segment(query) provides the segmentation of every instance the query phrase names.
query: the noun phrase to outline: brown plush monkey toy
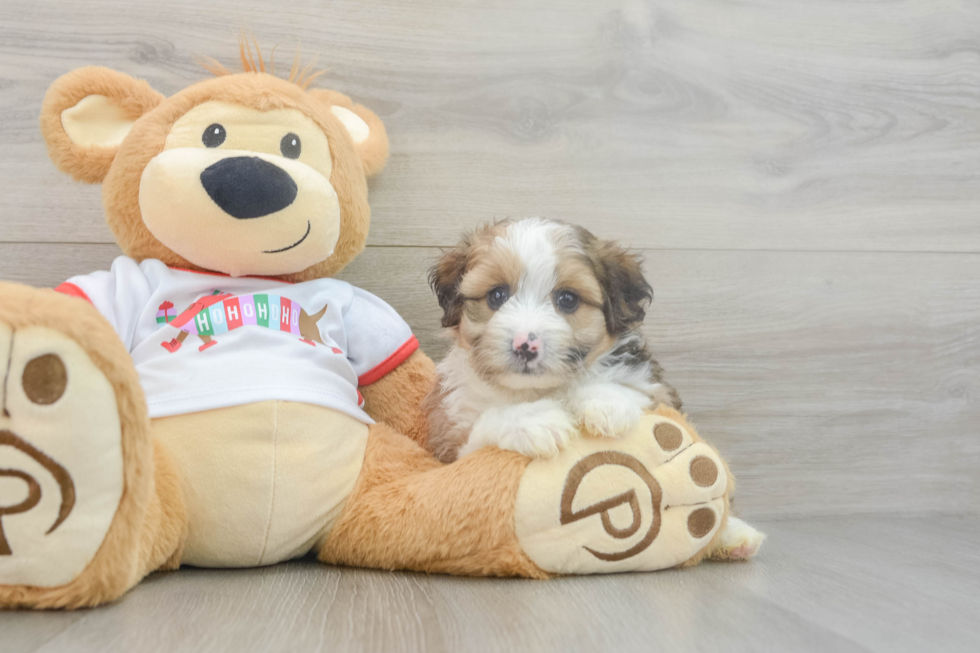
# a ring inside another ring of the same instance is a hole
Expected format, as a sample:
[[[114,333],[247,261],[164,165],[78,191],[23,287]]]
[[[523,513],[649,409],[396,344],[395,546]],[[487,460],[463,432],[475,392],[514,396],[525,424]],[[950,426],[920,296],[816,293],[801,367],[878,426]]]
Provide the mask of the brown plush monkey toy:
[[[53,292],[0,282],[0,607],[89,607],[116,599],[150,573],[180,566],[249,567],[312,554],[325,563],[470,575],[546,577],[552,574],[651,570],[695,562],[719,547],[714,543],[727,517],[731,476],[722,460],[677,412],[661,409],[647,416],[634,434],[619,440],[585,438],[553,460],[532,460],[490,447],[447,466],[423,450],[426,426],[420,403],[434,382],[434,370],[406,323],[381,299],[332,277],[364,249],[370,220],[366,178],[382,170],[389,152],[385,129],[376,115],[337,92],[307,88],[309,79],[280,79],[244,55],[245,73],[223,71],[166,99],[144,82],[105,68],[78,69],[53,82],[42,106],[41,127],[53,162],[77,180],[102,184],[106,219],[123,252],[109,270],[73,277]]]

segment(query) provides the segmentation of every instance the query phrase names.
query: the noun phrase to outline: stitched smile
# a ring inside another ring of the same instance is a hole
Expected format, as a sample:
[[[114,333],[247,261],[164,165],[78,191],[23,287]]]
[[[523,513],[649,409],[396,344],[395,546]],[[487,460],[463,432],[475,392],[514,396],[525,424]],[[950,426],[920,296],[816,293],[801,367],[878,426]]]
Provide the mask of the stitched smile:
[[[308,224],[306,232],[302,238],[295,243],[289,246],[280,249],[267,251],[263,251],[263,253],[280,253],[294,248],[301,244],[307,238],[310,233],[311,229],[311,224],[308,220]]]

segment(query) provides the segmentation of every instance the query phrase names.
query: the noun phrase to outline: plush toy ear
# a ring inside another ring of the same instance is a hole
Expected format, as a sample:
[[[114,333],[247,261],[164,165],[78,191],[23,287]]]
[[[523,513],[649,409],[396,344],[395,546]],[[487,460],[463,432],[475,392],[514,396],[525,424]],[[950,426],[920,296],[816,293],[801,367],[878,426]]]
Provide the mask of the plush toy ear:
[[[145,82],[106,68],[98,67],[85,67],[73,71],[57,79],[50,87],[43,101],[40,122],[42,134],[47,144],[50,157],[57,167],[77,180],[92,183],[100,183],[107,173],[119,146],[137,119],[161,103],[164,97]]]
[[[361,160],[366,176],[370,177],[382,170],[386,163],[389,151],[389,144],[385,128],[380,118],[364,106],[356,105],[345,95],[339,92],[322,89],[313,89],[309,91],[316,99],[329,105],[331,111],[342,123],[351,136]]]

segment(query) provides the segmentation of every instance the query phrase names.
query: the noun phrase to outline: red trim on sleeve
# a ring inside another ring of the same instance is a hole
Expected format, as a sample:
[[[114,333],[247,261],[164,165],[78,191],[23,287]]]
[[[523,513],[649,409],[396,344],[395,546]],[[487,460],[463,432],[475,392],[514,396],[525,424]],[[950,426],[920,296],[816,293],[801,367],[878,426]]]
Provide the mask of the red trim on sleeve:
[[[391,355],[381,363],[364,374],[358,377],[358,382],[359,386],[365,386],[375,383],[396,368],[418,349],[419,343],[416,336],[412,335],[410,339],[401,346]]]
[[[83,299],[91,304],[93,302],[82,289],[76,285],[68,282],[64,282],[54,289],[55,291],[66,295]]]

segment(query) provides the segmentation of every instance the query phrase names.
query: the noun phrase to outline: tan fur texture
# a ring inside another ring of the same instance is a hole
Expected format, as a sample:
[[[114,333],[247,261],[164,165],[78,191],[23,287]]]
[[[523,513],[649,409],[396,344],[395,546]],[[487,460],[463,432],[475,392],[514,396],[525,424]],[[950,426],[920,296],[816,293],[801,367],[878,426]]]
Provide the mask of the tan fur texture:
[[[312,89],[308,92],[312,97],[328,106],[339,106],[350,110],[367,123],[370,130],[370,136],[365,142],[354,144],[360,158],[366,176],[371,177],[377,174],[385,167],[389,154],[389,142],[384,124],[377,115],[362,105],[354,104],[350,98],[340,92],[324,89]]]
[[[88,67],[71,71],[54,82],[49,89],[42,103],[40,125],[50,157],[57,167],[77,180],[88,183],[98,183],[104,179],[116,155],[116,148],[95,147],[87,148],[78,146],[71,141],[65,133],[61,117],[62,113],[90,95],[104,95],[121,108],[129,118],[137,119],[163,102],[164,96],[153,89],[147,82],[134,79],[124,74],[103,67]]]
[[[519,576],[544,579],[548,575],[531,562],[520,548],[514,533],[515,498],[528,458],[496,449],[486,449],[454,464],[443,466],[413,442],[381,423],[372,427],[360,478],[339,521],[319,551],[318,558],[327,563],[483,576]]]
[[[620,246],[616,242],[600,240],[582,227],[574,227],[593,268],[596,279],[603,290],[604,300],[602,305],[609,333],[618,334],[635,327],[643,321],[645,312],[653,297],[652,289],[644,277],[641,267],[641,259]]]
[[[155,465],[154,488],[140,535],[140,578],[158,570],[174,570],[179,567],[183,546],[187,536],[187,520],[178,471],[166,450],[157,440],[153,440],[154,461]]]
[[[460,283],[479,254],[490,250],[494,239],[504,232],[509,221],[504,220],[491,225],[486,225],[470,233],[465,234],[458,245],[445,252],[429,273],[429,282],[435,293],[440,306],[443,310],[442,327],[457,329],[462,318],[466,298],[461,291]],[[486,272],[497,272],[503,278],[512,277],[515,273],[519,275],[520,269],[514,270],[514,263],[511,259],[505,263],[501,261],[497,268],[489,267]]]
[[[453,428],[454,422],[446,410],[445,401],[448,392],[441,386],[436,386],[423,400],[423,411],[427,417],[427,432],[424,446],[429,451],[439,460],[445,463],[449,463],[455,460],[460,449],[466,442],[469,436],[467,431]]]
[[[375,383],[359,388],[365,399],[365,410],[375,421],[384,423],[413,440],[420,446],[425,447],[428,430],[427,416],[422,404],[425,397],[435,386],[436,378],[435,365],[422,351],[416,350],[413,354],[394,370]]]
[[[84,572],[67,585],[51,588],[41,588],[0,586],[0,606],[52,608],[75,608],[98,605],[116,599],[152,569],[162,564],[179,550],[184,531],[181,498],[174,488],[175,472],[167,467],[167,461],[153,451],[146,406],[131,359],[112,328],[93,307],[83,300],[14,284],[0,283],[0,319],[15,330],[32,326],[46,327],[64,334],[79,344],[109,381],[115,391],[122,431],[124,490],[120,504],[102,545]]]

